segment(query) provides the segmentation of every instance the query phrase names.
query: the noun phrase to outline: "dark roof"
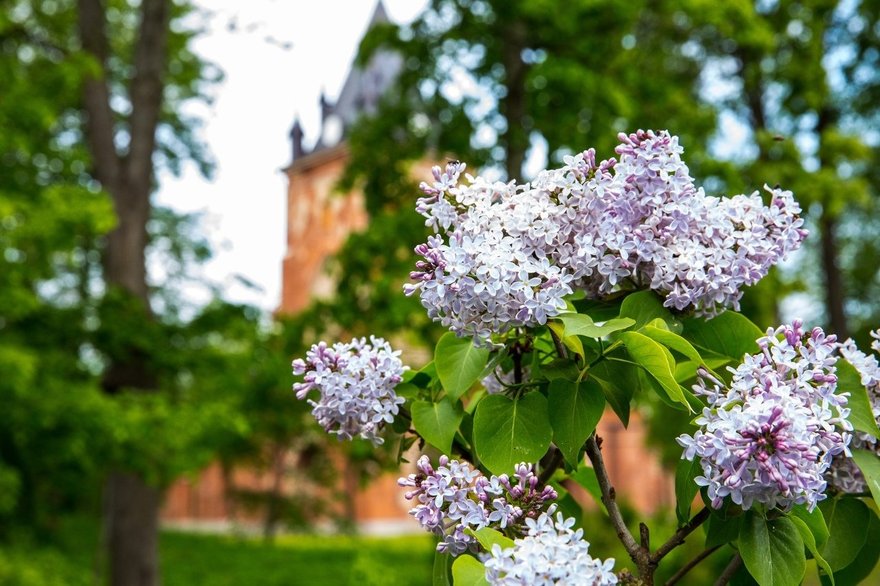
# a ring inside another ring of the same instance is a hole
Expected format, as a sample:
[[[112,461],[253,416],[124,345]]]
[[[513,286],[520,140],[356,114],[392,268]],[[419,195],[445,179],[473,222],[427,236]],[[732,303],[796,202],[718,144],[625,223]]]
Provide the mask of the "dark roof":
[[[363,69],[352,63],[346,79],[335,103],[330,102],[323,93],[321,97],[322,123],[321,135],[310,150],[303,149],[302,131],[297,118],[291,131],[294,158],[298,158],[335,145],[346,136],[353,123],[363,114],[370,115],[375,114],[381,97],[390,89],[399,74],[403,65],[402,57],[398,53],[386,50],[379,50],[371,58]],[[378,24],[390,23],[390,19],[381,0],[378,0],[367,28],[367,32]],[[334,141],[328,134],[333,134],[335,129],[339,140]],[[331,124],[337,128],[327,130]]]

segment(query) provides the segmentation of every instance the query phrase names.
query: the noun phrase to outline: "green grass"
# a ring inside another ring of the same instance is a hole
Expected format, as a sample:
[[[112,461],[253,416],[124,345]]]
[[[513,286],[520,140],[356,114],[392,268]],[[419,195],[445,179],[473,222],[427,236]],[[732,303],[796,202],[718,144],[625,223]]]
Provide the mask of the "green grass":
[[[431,571],[434,544],[429,536],[386,538],[360,538],[344,536],[287,536],[279,538],[274,545],[257,540],[178,533],[164,533],[161,542],[163,585],[168,586],[190,586],[194,584],[210,584],[214,586],[237,586],[245,584],[256,586],[357,585],[380,586],[384,585],[421,586],[431,583]]]
[[[163,531],[160,538],[160,561],[163,586],[194,586],[203,584],[213,586],[386,586],[421,586],[431,583],[434,543],[429,535],[385,538],[303,535],[280,536],[272,544],[256,538]],[[94,586],[98,538],[97,524],[90,520],[66,521],[54,537],[52,546],[23,540],[14,540],[12,544],[0,545],[0,586]]]

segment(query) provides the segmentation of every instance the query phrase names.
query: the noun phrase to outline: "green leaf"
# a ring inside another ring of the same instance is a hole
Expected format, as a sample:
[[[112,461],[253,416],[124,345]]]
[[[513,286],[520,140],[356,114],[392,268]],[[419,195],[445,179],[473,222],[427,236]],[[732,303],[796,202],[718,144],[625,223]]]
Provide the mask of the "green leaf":
[[[487,551],[491,551],[492,545],[497,544],[504,549],[514,547],[514,541],[496,530],[489,527],[476,530],[466,529],[466,532],[475,537],[482,547]]]
[[[834,576],[837,582],[843,585],[867,584],[864,580],[873,573],[880,557],[880,521],[874,511],[869,509],[870,517],[864,545],[853,562],[841,570],[835,572]]]
[[[474,441],[477,454],[483,464],[495,474],[510,473],[516,464],[523,462],[536,462],[545,454],[550,444],[553,432],[549,421],[547,400],[539,392],[531,392],[518,399],[511,399],[502,395],[491,395],[484,398],[477,407],[474,419]]]
[[[814,508],[812,512],[808,511],[805,505],[799,505],[794,507],[790,513],[791,516],[797,517],[803,521],[810,530],[816,541],[818,547],[823,547],[829,536],[829,531],[824,516],[819,508]]]
[[[707,533],[705,547],[710,548],[726,544],[737,540],[743,516],[724,518],[713,510],[706,524],[706,529]]]
[[[562,341],[563,345],[576,354],[583,357],[585,354],[582,342],[577,336],[565,335],[565,325],[558,321],[549,321],[547,324],[548,328]]]
[[[738,543],[740,552],[747,570],[761,586],[798,586],[805,575],[806,563],[803,540],[799,531],[791,520],[785,517],[769,520],[754,511],[746,511],[740,529]]]
[[[405,382],[401,382],[395,386],[394,393],[406,399],[413,399],[419,396],[421,392],[421,389],[413,383]]]
[[[703,472],[696,457],[693,461],[684,459],[679,460],[676,466],[675,477],[676,513],[680,525],[685,524],[689,520],[691,505],[699,489],[694,479]]]
[[[854,561],[865,543],[870,519],[870,509],[860,500],[853,498],[828,499],[819,505],[821,509],[829,530],[829,536],[821,551],[822,555],[835,572],[846,567]]]
[[[604,504],[602,501],[602,495],[597,476],[594,469],[589,466],[581,466],[569,477],[573,480],[587,491],[594,499],[596,503],[604,508]]]
[[[756,340],[765,334],[760,329],[743,315],[732,311],[727,311],[711,319],[697,318],[690,318],[683,320],[684,327],[683,336],[698,348],[710,351],[728,358],[735,362],[741,362],[745,354],[753,354],[759,351]]]
[[[818,550],[815,536],[804,520],[792,514],[789,519],[798,530],[807,549],[813,556],[816,560],[818,566],[829,576],[832,586],[834,585],[833,573],[827,561],[821,555]]]
[[[453,399],[458,399],[477,381],[488,361],[489,349],[475,347],[471,338],[458,338],[453,332],[448,332],[441,337],[435,349],[434,363],[441,383],[449,396]]]
[[[555,359],[549,363],[540,366],[540,375],[550,381],[558,379],[565,379],[573,381],[577,379],[580,373],[576,364],[570,360],[566,359]]]
[[[604,411],[605,399],[601,388],[597,382],[588,379],[580,383],[557,379],[550,383],[548,391],[548,411],[553,433],[553,440],[562,453],[566,461],[574,468],[578,467],[580,450],[586,440],[594,431]]]
[[[475,558],[469,555],[462,555],[456,558],[452,566],[453,582],[454,586],[488,586],[489,584],[485,577],[485,566]]]
[[[620,337],[626,346],[628,352],[635,362],[639,364],[660,386],[670,400],[683,405],[690,410],[691,408],[679,384],[675,379],[673,372],[674,364],[670,365],[665,349],[656,342],[645,335],[637,332],[624,332]]]
[[[659,343],[664,345],[669,348],[678,352],[699,364],[705,363],[702,357],[697,351],[686,339],[670,331],[656,327],[652,325],[647,325],[640,330],[640,332]]]
[[[640,291],[629,295],[623,300],[620,311],[620,316],[630,318],[635,321],[633,329],[638,330],[655,319],[659,318],[669,325],[671,330],[680,331],[678,321],[674,318],[669,310],[663,306],[662,300],[652,291]]]
[[[589,376],[599,384],[609,404],[620,419],[624,426],[628,426],[630,406],[635,390],[639,386],[638,371],[627,364],[603,360],[589,369]]]
[[[463,411],[459,404],[453,404],[447,398],[437,402],[419,401],[414,401],[411,408],[413,426],[418,433],[429,443],[445,454],[450,454],[454,437],[464,416]]]
[[[451,555],[439,552],[435,552],[432,574],[432,586],[452,586],[451,573],[451,568],[453,559]]]
[[[596,325],[591,317],[587,315],[574,313],[560,314],[557,318],[563,323],[564,327],[565,336],[583,336],[591,338],[598,339],[616,331],[625,329],[635,324],[635,320],[628,318],[616,318],[608,320],[601,325]]]
[[[875,503],[880,503],[880,459],[875,452],[862,449],[857,449],[852,451],[852,457],[862,473],[874,499]]]
[[[573,306],[577,309],[578,313],[589,315],[595,321],[605,321],[617,317],[620,313],[621,303],[622,299],[616,298],[614,299],[582,299],[573,301]]]
[[[849,393],[847,405],[850,409],[848,419],[853,425],[855,430],[870,434],[876,438],[880,438],[880,431],[872,409],[866,388],[862,385],[860,376],[854,367],[845,360],[839,360],[837,364],[837,374],[838,378],[837,393]]]

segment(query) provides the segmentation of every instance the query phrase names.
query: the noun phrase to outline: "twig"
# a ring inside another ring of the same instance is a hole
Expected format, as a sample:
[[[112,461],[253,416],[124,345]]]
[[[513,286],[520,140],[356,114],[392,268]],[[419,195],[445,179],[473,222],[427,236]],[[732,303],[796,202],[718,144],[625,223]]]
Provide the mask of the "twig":
[[[709,518],[710,512],[708,508],[704,508],[692,518],[664,543],[651,556],[651,561],[656,564],[658,563],[675,548],[682,544],[687,536],[695,530]]]
[[[546,465],[541,470],[538,480],[539,486],[545,486],[555,472],[563,462],[563,457],[561,451],[554,446],[550,454],[550,458]]]
[[[597,477],[602,496],[602,501],[606,508],[617,535],[630,557],[639,567],[640,572],[644,577],[650,563],[649,553],[637,543],[627,527],[615,499],[614,489],[607,474],[599,445],[594,433],[585,443],[586,453],[590,460]]]
[[[711,548],[709,548],[703,551],[678,570],[665,584],[665,586],[673,586],[692,569],[713,553],[722,547],[722,545],[718,545]]]
[[[738,552],[731,560],[725,569],[716,581],[714,586],[726,586],[743,563],[741,555]]]
[[[555,347],[556,351],[560,358],[567,359],[567,351],[562,342],[560,338],[555,333],[552,328],[548,328]]]

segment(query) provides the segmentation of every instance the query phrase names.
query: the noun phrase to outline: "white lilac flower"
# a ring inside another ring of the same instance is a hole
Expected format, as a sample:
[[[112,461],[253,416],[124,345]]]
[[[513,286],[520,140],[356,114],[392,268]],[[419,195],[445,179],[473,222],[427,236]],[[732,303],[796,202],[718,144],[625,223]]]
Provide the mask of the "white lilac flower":
[[[666,132],[640,131],[620,135],[619,158],[597,162],[594,149],[566,158],[564,167],[540,172],[531,184],[493,183],[465,174],[466,182],[459,182],[465,166],[456,162],[434,170],[434,184],[421,184],[425,197],[418,200],[416,208],[436,234],[415,250],[422,257],[410,277],[416,282],[404,288],[408,295],[417,292],[430,317],[456,332],[486,344],[493,333],[543,324],[564,309],[563,297],[577,288],[599,298],[622,288],[652,288],[666,297],[665,305],[679,310],[692,309],[699,315],[712,316],[728,306],[737,310],[743,287],[754,284],[787,254],[798,248],[806,235],[797,202],[788,191],[766,188],[771,202],[765,206],[758,192],[726,198],[711,197],[696,187],[682,158],[678,138]]]
[[[292,364],[294,375],[303,375],[303,382],[293,384],[297,399],[303,399],[312,389],[319,392],[318,401],[309,399],[308,403],[313,406],[312,414],[327,432],[348,440],[357,435],[378,445],[384,442],[379,434],[386,423],[391,423],[404,399],[396,395],[394,388],[399,383],[406,368],[399,359],[400,351],[394,351],[384,339],[371,336],[368,342],[365,338],[355,339],[348,343],[337,343],[330,347],[324,341],[312,346],[304,359],[295,359]]]
[[[521,533],[527,522],[539,515],[547,502],[558,498],[551,486],[538,490],[538,479],[529,464],[522,463],[517,466],[512,479],[507,475],[485,477],[465,462],[450,459],[445,455],[440,458],[438,467],[434,470],[427,456],[421,456],[417,463],[417,472],[399,480],[398,485],[413,488],[405,494],[406,499],[418,502],[409,512],[422,527],[440,537],[437,549],[457,556],[466,551],[476,551],[478,544],[465,530],[489,527],[515,534]]]
[[[856,369],[860,376],[862,385],[866,387],[869,400],[875,420],[880,421],[880,364],[875,356],[865,354],[858,349],[853,340],[849,339],[840,345],[840,352],[847,361]],[[866,492],[868,488],[863,475],[852,459],[840,454],[834,460],[828,475],[829,483],[842,492],[851,493],[859,493]],[[872,451],[880,457],[880,441],[869,434],[862,432],[855,432],[850,445],[850,449],[863,449]],[[876,330],[870,333],[875,339],[871,348],[880,353],[880,330]]]
[[[592,558],[588,553],[590,544],[583,539],[583,529],[573,530],[574,518],[564,519],[560,512],[553,521],[552,508],[549,512],[543,513],[537,518],[526,520],[527,532],[525,536],[515,539],[513,547],[504,548],[496,544],[484,561],[487,581],[494,586],[549,586],[553,585],[576,586],[603,586],[617,583],[617,578],[613,571],[614,559],[602,560]]]
[[[571,293],[571,276],[548,256],[560,237],[560,220],[557,216],[565,212],[565,207],[552,200],[548,191],[531,190],[529,185],[518,186],[514,183],[491,183],[479,178],[468,177],[471,184],[464,186],[452,181],[460,172],[461,164],[449,164],[444,174],[435,168],[435,177],[440,177],[433,187],[422,185],[429,197],[420,199],[417,207],[428,219],[427,224],[448,234],[446,241],[437,234],[415,249],[422,258],[410,276],[416,282],[404,288],[408,296],[419,290],[421,302],[431,318],[463,336],[471,336],[478,342],[485,343],[493,333],[502,334],[515,327],[542,325],[566,307],[562,297]]]
[[[622,281],[631,280],[639,287],[649,287],[666,296],[665,305],[680,310],[693,308],[698,315],[713,316],[728,306],[737,310],[743,286],[752,285],[765,276],[771,267],[799,245],[806,235],[798,206],[790,192],[766,188],[770,195],[770,206],[765,206],[758,192],[726,198],[709,197],[696,186],[680,156],[683,151],[675,137],[666,132],[639,131],[633,134],[619,136],[622,144],[616,149],[620,161],[611,160],[598,166],[614,172],[598,172],[586,183],[579,209],[586,210],[586,217],[579,222],[593,229],[579,235],[578,242],[584,251],[579,255],[580,263],[571,269],[587,278],[579,284],[595,297],[610,293]]]
[[[745,356],[743,363],[735,369],[729,387],[702,369],[695,392],[706,397],[709,405],[695,421],[701,427],[693,436],[683,435],[676,439],[685,450],[682,458],[692,460],[698,456],[703,473],[695,479],[698,485],[707,487],[713,507],[720,508],[726,496],[746,511],[756,503],[786,509],[802,503],[811,510],[825,497],[826,483],[825,476],[835,456],[848,453],[852,426],[846,419],[849,413],[846,395],[836,395],[836,338],[816,328],[806,335],[799,320],[792,324],[769,330],[758,342],[761,353]]]

